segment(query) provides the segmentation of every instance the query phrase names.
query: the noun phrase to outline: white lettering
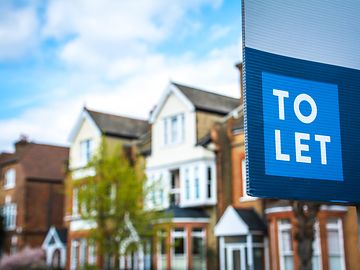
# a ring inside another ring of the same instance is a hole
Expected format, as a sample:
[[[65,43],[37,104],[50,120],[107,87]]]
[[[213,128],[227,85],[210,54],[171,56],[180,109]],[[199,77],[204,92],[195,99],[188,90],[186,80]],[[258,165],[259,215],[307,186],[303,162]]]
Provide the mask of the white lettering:
[[[280,121],[281,120],[285,120],[284,104],[284,100],[285,96],[287,98],[289,97],[289,93],[290,92],[281,90],[273,89],[273,95],[278,97],[279,116]]]
[[[310,135],[306,133],[303,133],[295,132],[295,142],[296,158],[296,162],[309,163],[311,163],[311,157],[307,156],[303,156],[302,153],[304,151],[309,151],[309,145],[301,143],[301,140],[308,140],[310,139]]]
[[[315,135],[315,140],[320,142],[320,146],[321,160],[321,164],[326,165],[327,163],[327,156],[326,147],[326,143],[331,142],[331,140],[330,136],[320,135]]]
[[[294,111],[298,119],[302,122],[306,124],[308,124],[314,121],[317,116],[317,106],[313,98],[310,96],[306,94],[300,94],[295,98],[294,105]],[[303,115],[300,110],[300,103],[302,102],[305,101],[309,103],[311,107],[311,111],[310,115],[306,116]]]
[[[276,160],[289,161],[290,161],[290,157],[289,154],[283,154],[281,148],[281,134],[280,130],[275,130],[275,136],[276,154]]]

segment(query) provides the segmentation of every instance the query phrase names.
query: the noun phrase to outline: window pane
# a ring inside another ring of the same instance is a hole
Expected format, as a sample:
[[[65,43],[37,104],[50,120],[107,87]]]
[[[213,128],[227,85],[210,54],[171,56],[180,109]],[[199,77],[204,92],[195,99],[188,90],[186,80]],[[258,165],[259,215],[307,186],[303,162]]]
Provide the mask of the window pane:
[[[293,257],[292,235],[291,234],[291,224],[289,220],[287,219],[283,219],[278,222],[279,238],[279,251],[281,266],[281,270],[292,270],[294,266]]]
[[[285,252],[292,251],[292,241],[291,232],[289,231],[284,231],[283,230],[281,239],[282,241],[282,250]]]
[[[207,198],[211,198],[212,196],[211,188],[212,186],[212,172],[211,167],[207,167]]]
[[[329,255],[332,254],[339,254],[340,252],[340,247],[339,236],[338,231],[332,230],[328,230],[328,241]]]
[[[175,116],[171,118],[171,141],[172,143],[176,143],[178,140],[178,120],[177,116]]]
[[[312,270],[321,270],[320,260],[320,256],[317,255],[313,255],[312,260]]]
[[[294,269],[293,256],[284,256],[284,270],[292,270]]]
[[[6,171],[5,176],[5,181],[4,186],[7,188],[11,188],[15,186],[15,169],[10,169]]]
[[[194,180],[195,188],[195,198],[197,198],[197,200],[200,196],[199,178],[198,171],[198,167],[195,167],[194,173],[195,177],[195,182]]]
[[[193,268],[196,269],[205,269],[206,267],[205,245],[205,240],[203,236],[199,236],[204,231],[200,228],[196,228],[192,230],[192,250]]]
[[[189,175],[189,171],[187,168],[185,171],[185,197],[187,200],[190,199],[190,184]]]
[[[254,248],[254,266],[254,270],[261,270],[265,269],[264,262],[264,249],[262,248]]]
[[[168,120],[166,117],[163,121],[164,125],[164,143],[165,145],[168,144]]]
[[[341,264],[341,256],[336,256],[332,255],[334,256],[329,256],[329,269],[332,270],[338,270],[342,269]]]

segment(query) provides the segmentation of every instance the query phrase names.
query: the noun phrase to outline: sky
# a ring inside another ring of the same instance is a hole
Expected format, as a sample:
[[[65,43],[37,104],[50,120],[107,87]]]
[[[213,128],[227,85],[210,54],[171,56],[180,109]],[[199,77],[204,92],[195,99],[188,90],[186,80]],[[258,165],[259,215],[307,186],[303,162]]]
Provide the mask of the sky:
[[[45,1],[27,0],[2,0],[0,4],[0,151],[12,151],[14,142],[22,135],[26,135],[31,141],[61,145],[69,145],[68,137],[84,106],[90,109],[139,118],[148,119],[149,112],[158,101],[168,85],[172,81],[239,98],[239,75],[235,65],[241,61],[241,0],[235,0],[139,0],[135,1],[115,0],[82,0],[70,1],[49,0]]]

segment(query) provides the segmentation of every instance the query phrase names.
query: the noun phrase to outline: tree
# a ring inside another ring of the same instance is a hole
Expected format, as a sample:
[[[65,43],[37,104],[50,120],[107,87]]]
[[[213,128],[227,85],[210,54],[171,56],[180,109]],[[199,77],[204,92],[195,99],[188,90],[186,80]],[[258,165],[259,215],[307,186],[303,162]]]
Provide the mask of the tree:
[[[315,202],[293,201],[292,204],[293,210],[296,220],[295,235],[295,239],[298,245],[298,255],[300,262],[299,270],[312,270],[313,243],[315,236],[315,230],[314,226],[316,222],[316,218],[320,208],[320,203]]]
[[[156,219],[161,218],[161,213],[144,208],[144,199],[149,191],[146,187],[146,177],[144,171],[144,159],[139,156],[133,158],[130,151],[125,151],[126,147],[118,146],[111,149],[104,139],[98,152],[89,163],[88,167],[95,170],[95,175],[89,177],[82,182],[76,185],[77,181],[73,181],[74,187],[78,192],[78,199],[81,218],[96,223],[95,229],[90,230],[89,238],[96,243],[98,255],[102,258],[107,258],[112,260],[114,269],[119,269],[119,255],[124,255],[128,251],[120,248],[126,244],[130,249],[135,246],[128,242],[135,230],[140,239],[149,239],[155,232],[155,226],[152,226]],[[103,269],[110,266],[103,265]]]

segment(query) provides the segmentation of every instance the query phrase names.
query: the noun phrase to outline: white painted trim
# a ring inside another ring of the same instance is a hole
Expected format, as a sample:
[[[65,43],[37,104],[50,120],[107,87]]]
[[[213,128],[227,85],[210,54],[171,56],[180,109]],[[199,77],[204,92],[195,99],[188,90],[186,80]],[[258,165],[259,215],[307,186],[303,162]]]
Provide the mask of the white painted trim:
[[[170,220],[174,223],[208,223],[210,219],[208,218],[174,218]]]
[[[219,241],[220,241],[219,245],[220,259],[220,270],[225,270],[225,255],[226,257],[225,250],[225,243],[224,236],[221,236]]]
[[[166,89],[161,97],[159,102],[151,116],[149,120],[150,124],[153,124],[157,118],[164,105],[165,104],[167,99],[170,95],[172,93],[181,100],[190,111],[194,111],[195,107],[191,101],[172,83],[170,83]]]
[[[151,171],[164,170],[170,170],[177,169],[182,166],[184,166],[197,162],[203,162],[201,161],[210,162],[215,162],[215,157],[202,157],[200,158],[192,159],[188,159],[185,161],[171,163],[159,166],[149,167],[146,168],[146,172],[149,173],[151,173]],[[200,145],[199,147],[201,147]]]
[[[248,252],[247,253],[247,262],[249,269],[253,269],[254,262],[253,261],[253,250],[252,235],[250,234],[249,233],[246,237],[246,244]]]
[[[322,205],[320,208],[321,211],[326,211],[341,212],[345,212],[349,209],[345,206],[335,205]]]
[[[324,211],[341,212],[345,212],[348,210],[346,206],[334,205],[323,205],[320,207],[320,211]],[[291,206],[282,206],[280,207],[273,207],[265,209],[265,214],[269,214],[283,212],[292,212],[293,210]]]
[[[274,207],[265,209],[265,214],[269,214],[281,212],[292,212],[292,207],[290,206],[284,206],[282,207]]]
[[[264,249],[265,265],[265,270],[269,270],[270,268],[270,262],[269,255],[270,257],[269,250],[269,242],[268,237],[265,236],[264,239]]]
[[[99,137],[102,134],[100,129],[96,124],[95,122],[85,108],[84,108],[77,120],[74,127],[72,129],[68,138],[68,141],[72,144],[74,141],[78,133],[81,126],[81,125],[85,119],[89,121],[90,125],[95,129]]]

